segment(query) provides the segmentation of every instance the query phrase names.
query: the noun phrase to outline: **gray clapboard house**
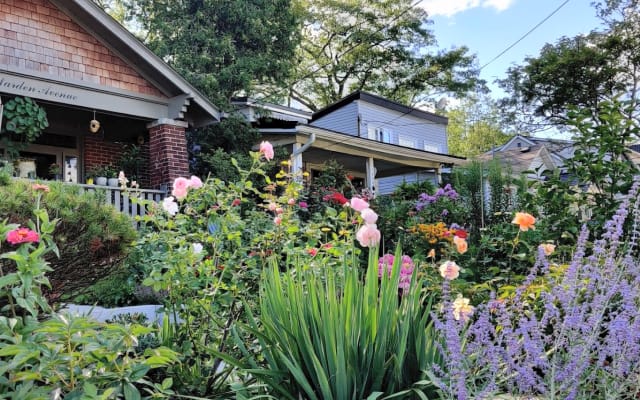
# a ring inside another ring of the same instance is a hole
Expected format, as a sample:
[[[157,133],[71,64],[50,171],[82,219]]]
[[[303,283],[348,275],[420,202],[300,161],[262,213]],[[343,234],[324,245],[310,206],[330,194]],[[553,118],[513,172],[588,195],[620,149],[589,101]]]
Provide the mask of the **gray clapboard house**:
[[[373,94],[357,91],[313,114],[292,108],[262,102],[249,98],[237,99],[236,104],[249,120],[259,128],[264,139],[289,149],[295,170],[319,171],[326,160],[335,160],[345,167],[354,178],[376,194],[389,194],[402,182],[418,182],[428,180],[438,184],[443,169],[464,163],[466,159],[448,154],[446,129],[448,121],[445,117],[395,102]]]

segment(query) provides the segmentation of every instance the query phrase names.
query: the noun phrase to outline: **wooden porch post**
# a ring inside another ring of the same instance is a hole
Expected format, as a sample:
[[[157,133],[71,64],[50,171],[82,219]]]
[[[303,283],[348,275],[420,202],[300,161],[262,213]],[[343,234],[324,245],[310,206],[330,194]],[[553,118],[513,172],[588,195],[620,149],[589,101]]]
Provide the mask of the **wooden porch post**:
[[[366,185],[368,189],[371,193],[375,195],[375,191],[376,189],[374,185],[375,183],[375,179],[376,171],[375,167],[374,160],[371,156],[367,159],[366,166]]]

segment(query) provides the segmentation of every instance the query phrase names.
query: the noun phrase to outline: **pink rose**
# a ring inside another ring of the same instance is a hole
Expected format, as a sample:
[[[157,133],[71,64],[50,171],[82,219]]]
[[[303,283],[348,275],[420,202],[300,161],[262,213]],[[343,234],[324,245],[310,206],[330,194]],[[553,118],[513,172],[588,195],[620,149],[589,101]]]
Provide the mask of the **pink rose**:
[[[188,190],[191,181],[183,177],[179,177],[174,180],[172,194],[176,199],[180,200],[187,196]]]
[[[369,208],[365,208],[365,209],[361,211],[361,216],[365,223],[368,224],[375,224],[378,218],[378,216],[374,211]]]
[[[273,211],[272,212],[276,210],[277,206],[277,204],[273,202],[269,202],[267,207],[269,211]]]
[[[293,198],[289,198],[288,201],[288,205],[292,206],[295,205],[296,200]]]
[[[281,225],[282,221],[282,218],[280,216],[276,216],[274,219],[274,224],[277,225]]]
[[[259,148],[259,152],[264,155],[265,159],[268,161],[274,158],[274,152],[273,147],[271,143],[267,141],[262,141]]]
[[[355,210],[360,212],[364,210],[369,208],[369,206],[368,202],[362,199],[363,198],[353,197],[350,201],[350,206]]]
[[[375,224],[365,224],[358,230],[356,234],[356,238],[362,247],[375,247],[380,242],[381,236],[380,232]]]
[[[191,188],[198,189],[202,187],[203,185],[203,181],[202,183],[201,179],[196,176],[191,176],[191,177],[189,181],[189,187]]]
[[[439,270],[440,274],[444,279],[451,280],[455,279],[459,276],[459,272],[460,268],[455,262],[451,261],[447,261],[440,265]]]

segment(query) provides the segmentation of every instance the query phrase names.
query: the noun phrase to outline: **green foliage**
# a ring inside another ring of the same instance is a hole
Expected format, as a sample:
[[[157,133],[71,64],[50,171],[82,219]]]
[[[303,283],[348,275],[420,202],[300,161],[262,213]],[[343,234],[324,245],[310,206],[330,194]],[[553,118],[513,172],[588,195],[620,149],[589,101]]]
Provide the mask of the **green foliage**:
[[[435,44],[433,33],[426,28],[429,23],[426,11],[420,7],[414,7],[409,0],[401,0],[368,2],[363,0],[344,2],[325,0],[318,1],[298,0],[298,7],[303,11],[302,41],[297,50],[293,73],[288,85],[288,97],[315,111],[338,100],[356,90],[369,91],[403,103],[414,103],[427,96],[431,90],[443,90],[461,94],[478,85],[477,72],[473,65],[474,57],[467,54],[467,48],[463,47],[447,51],[431,52]]]
[[[277,84],[287,75],[297,40],[296,30],[297,20],[289,0],[236,0],[232,1],[210,0],[190,0],[179,2],[171,0],[124,1],[128,16],[145,36],[145,43],[159,56],[165,60],[216,105],[228,110],[231,97],[241,92],[252,93],[256,84]]]
[[[462,167],[456,167],[453,171],[452,183],[460,193],[464,206],[469,212],[465,220],[467,228],[473,233],[472,237],[478,237],[481,228],[484,228],[486,216],[486,212],[484,202],[484,166],[483,162],[474,161]]]
[[[461,105],[448,111],[446,115],[449,120],[447,127],[447,140],[449,153],[460,156],[469,157],[477,156],[486,152],[497,146],[507,142],[510,136],[506,133],[506,129],[501,125],[499,111],[494,101],[487,97],[480,98],[470,97],[463,101]]]
[[[578,184],[590,186],[582,196],[584,202],[592,207],[595,222],[597,226],[602,226],[605,221],[609,219],[620,203],[619,195],[628,191],[633,181],[633,176],[638,173],[638,168],[626,157],[627,147],[634,137],[640,137],[640,127],[627,117],[635,110],[635,105],[631,102],[606,101],[601,103],[595,118],[591,117],[591,112],[585,109],[569,111],[570,123],[577,131],[574,156],[567,163],[568,172],[576,179]]]
[[[416,386],[424,386],[423,375],[438,359],[434,336],[429,322],[430,304],[421,298],[420,285],[413,281],[408,293],[400,295],[398,291],[401,253],[396,251],[396,261],[390,279],[386,274],[378,281],[378,249],[371,249],[364,284],[354,259],[345,258],[342,267],[316,270],[302,263],[289,271],[281,272],[275,264],[265,270],[261,283],[263,289],[260,301],[261,329],[253,319],[249,330],[257,336],[264,352],[266,368],[260,368],[256,360],[248,372],[266,383],[272,393],[286,399],[347,399],[406,398],[419,391]]]
[[[49,284],[45,274],[51,270],[45,258],[48,253],[58,253],[52,238],[58,221],[49,219],[47,212],[41,208],[43,192],[39,192],[35,198],[34,219],[25,223],[33,231],[27,240],[11,245],[10,235],[14,235],[18,226],[0,223],[0,258],[9,262],[9,273],[4,272],[6,264],[0,265],[0,298],[8,300],[0,311],[0,391],[6,399],[35,399],[54,398],[77,399],[105,399],[109,398],[142,399],[140,388],[156,398],[162,393],[170,393],[171,381],[166,381],[154,385],[144,378],[153,369],[166,366],[176,360],[175,353],[165,348],[159,347],[147,349],[144,354],[136,353],[137,336],[149,334],[152,329],[138,325],[103,324],[84,317],[53,313],[43,294],[42,288]],[[5,250],[5,239],[9,244],[10,248]]]
[[[117,162],[117,174],[122,170],[126,176],[130,181],[138,180],[141,172],[144,167],[144,159],[141,158],[141,150],[139,146],[133,145],[128,145],[121,153],[120,157]]]
[[[32,142],[38,138],[43,130],[49,126],[45,110],[29,97],[16,97],[4,103],[3,114],[3,119],[6,119],[5,128],[6,132],[3,132],[0,143],[5,147],[10,157],[14,158],[19,156],[19,152]]]
[[[5,160],[0,159],[0,186],[6,186],[10,184],[11,182],[11,178],[13,175],[13,168],[12,164]]]
[[[42,192],[32,189],[32,182],[24,180],[16,180],[7,186],[0,186],[0,197],[4,199],[0,204],[0,218],[23,225],[28,221],[36,206],[40,206],[58,220],[54,234],[60,250],[59,258],[49,254],[46,258],[52,269],[48,275],[51,283],[50,299],[56,299],[64,293],[70,295],[91,285],[98,279],[108,274],[126,254],[128,246],[136,236],[132,220],[109,205],[104,204],[104,193],[99,191],[92,193],[80,193],[77,186],[53,182],[47,183],[50,191],[41,196],[41,205],[35,202]]]

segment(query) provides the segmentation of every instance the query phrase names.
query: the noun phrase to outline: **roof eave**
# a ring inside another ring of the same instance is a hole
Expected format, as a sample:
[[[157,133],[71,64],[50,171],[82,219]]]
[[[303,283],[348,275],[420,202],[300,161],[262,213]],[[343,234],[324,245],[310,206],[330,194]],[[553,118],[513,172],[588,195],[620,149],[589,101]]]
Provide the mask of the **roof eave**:
[[[49,0],[57,7],[70,17],[84,29],[93,34],[95,38],[121,58],[128,61],[129,65],[160,90],[169,98],[185,94],[201,109],[200,115],[192,121],[196,124],[204,124],[220,120],[220,111],[209,100],[159,57],[144,45],[130,32],[105,12],[91,0]]]

